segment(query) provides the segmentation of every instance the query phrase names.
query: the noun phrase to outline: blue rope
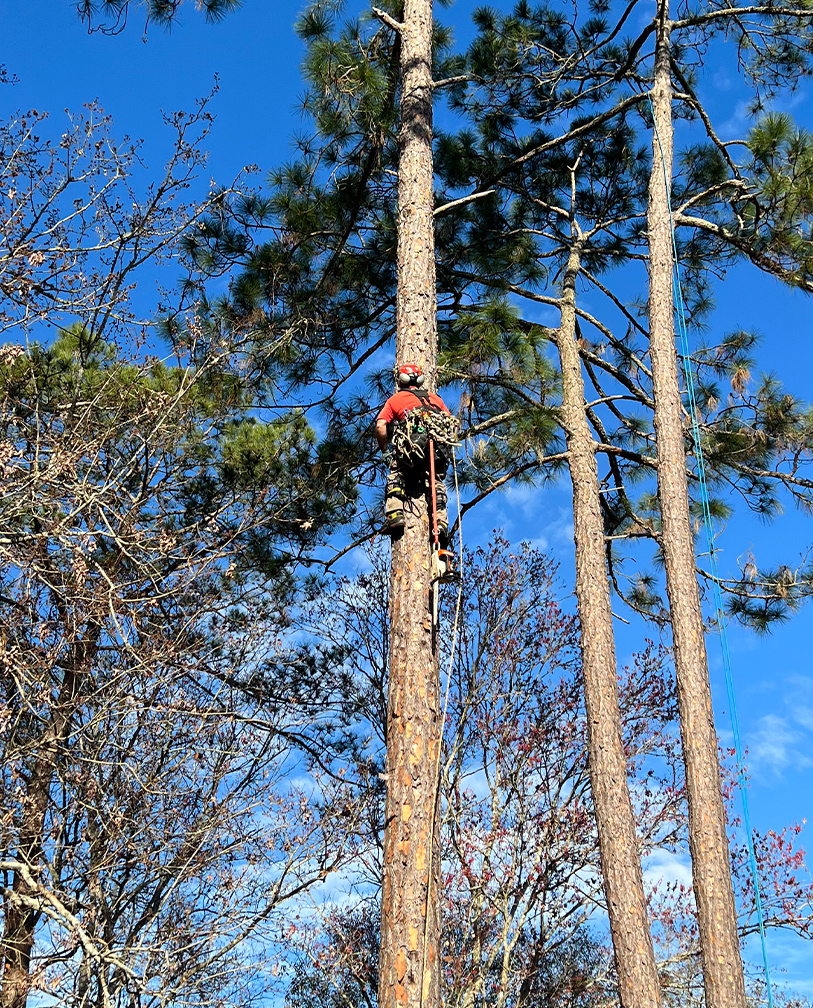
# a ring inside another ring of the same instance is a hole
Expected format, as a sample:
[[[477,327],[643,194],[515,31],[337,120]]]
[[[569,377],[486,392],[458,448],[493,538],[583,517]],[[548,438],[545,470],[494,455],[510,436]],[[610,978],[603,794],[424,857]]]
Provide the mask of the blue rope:
[[[694,375],[691,361],[688,337],[687,314],[683,295],[671,200],[671,181],[668,176],[665,158],[650,96],[649,102],[653,118],[653,127],[661,157],[668,202],[674,265],[674,276],[680,348],[690,410],[692,435],[694,441],[698,480],[700,487],[704,527],[707,541],[711,579],[719,629],[726,688],[729,706],[747,846],[754,890],[766,986],[768,1008],[773,1008],[773,1002],[762,899],[750,814],[746,773],[737,710],[731,658],[718,569],[705,463],[702,448],[697,406]]]

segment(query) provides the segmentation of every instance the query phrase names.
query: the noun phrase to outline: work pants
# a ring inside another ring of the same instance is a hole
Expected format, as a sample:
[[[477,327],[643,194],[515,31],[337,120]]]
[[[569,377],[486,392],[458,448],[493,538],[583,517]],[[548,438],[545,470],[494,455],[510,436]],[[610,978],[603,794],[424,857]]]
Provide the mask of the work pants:
[[[403,526],[403,509],[405,499],[425,496],[431,510],[431,492],[428,461],[422,461],[415,465],[405,465],[391,453],[385,491],[385,515],[389,528]],[[446,480],[449,463],[448,457],[435,446],[435,488],[439,529],[445,533],[448,527]]]

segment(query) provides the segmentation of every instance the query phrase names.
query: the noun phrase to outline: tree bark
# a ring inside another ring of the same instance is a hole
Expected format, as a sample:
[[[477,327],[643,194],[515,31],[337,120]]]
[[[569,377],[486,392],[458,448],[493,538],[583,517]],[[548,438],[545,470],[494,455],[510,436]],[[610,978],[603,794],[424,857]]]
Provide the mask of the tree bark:
[[[709,1008],[745,1008],[746,1002],[720,778],[717,738],[713,716],[701,606],[688,501],[683,416],[674,339],[673,245],[669,210],[673,139],[668,1],[660,4],[652,98],[655,128],[648,211],[650,262],[649,324],[658,468],[658,489],[662,522],[662,545],[672,629],[683,754],[685,765],[694,891],[697,906],[706,999]]]
[[[572,482],[576,557],[576,591],[579,612],[590,775],[606,897],[617,971],[622,1008],[659,1008],[661,997],[643,887],[640,853],[628,784],[626,760],[623,746],[609,584],[605,554],[604,524],[601,511],[594,440],[585,413],[584,385],[576,334],[575,286],[580,263],[578,242],[571,249],[563,283],[560,326],[555,337],[560,358],[563,391],[561,415],[566,434],[570,474]]]
[[[390,600],[390,653],[387,725],[387,791],[383,859],[382,918],[379,975],[379,1008],[441,1008],[440,964],[438,775],[442,726],[437,650],[430,612],[430,539],[427,501],[421,497],[405,501],[405,527],[402,536],[393,542]],[[436,337],[437,330],[433,214],[432,112],[431,50],[432,0],[406,0],[401,28],[401,87],[399,143],[398,267],[396,361],[420,364],[431,388],[435,387]]]
[[[66,741],[81,681],[97,647],[99,627],[94,623],[86,638],[74,644],[64,670],[64,676],[52,708],[49,722],[36,747],[36,753],[27,775],[24,818],[19,827],[16,858],[35,876],[42,865],[44,834],[53,781],[61,751]],[[0,988],[0,1008],[26,1008],[31,982],[30,965],[39,913],[16,898],[35,895],[21,873],[15,871],[12,882],[12,893],[7,900],[2,940],[3,972]]]

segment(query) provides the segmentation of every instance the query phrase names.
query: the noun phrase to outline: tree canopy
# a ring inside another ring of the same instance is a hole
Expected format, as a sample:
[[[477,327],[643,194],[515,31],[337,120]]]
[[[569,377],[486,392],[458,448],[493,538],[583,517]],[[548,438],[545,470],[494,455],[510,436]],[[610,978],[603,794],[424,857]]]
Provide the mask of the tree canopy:
[[[284,995],[291,1007],[377,1002],[379,893],[389,778],[386,686],[393,645],[388,635],[389,571],[373,548],[362,576],[332,578],[342,559],[377,532],[383,473],[370,432],[375,408],[389,390],[394,346],[403,350],[403,206],[404,8],[396,3],[347,19],[343,3],[316,2],[299,17],[308,130],[262,185],[202,186],[210,107],[166,117],[176,143],[164,172],[145,171],[139,144],[115,142],[112,123],[93,105],[51,140],[41,113],[16,116],[0,130],[4,182],[0,258],[0,448],[0,622],[3,699],[3,1008],[24,1008],[34,994],[73,1004],[249,1003]],[[438,733],[439,853],[430,867],[445,878],[439,983],[450,1006],[589,1006],[623,998],[623,980],[596,919],[608,909],[588,763],[590,612],[598,618],[610,694],[619,691],[619,779],[627,762],[637,839],[646,855],[686,856],[687,828],[670,647],[676,604],[666,597],[662,465],[649,287],[653,266],[652,180],[668,159],[652,99],[658,26],[641,4],[557,7],[520,1],[511,9],[477,9],[472,42],[457,52],[450,29],[434,23],[431,60],[436,128],[422,197],[433,223],[435,273],[416,285],[438,304],[427,370],[461,417],[465,446],[457,465],[464,517],[507,486],[549,487],[567,472],[595,504],[590,530],[577,506],[575,539],[595,545],[587,567],[609,575],[605,610],[583,603],[580,624],[564,604],[548,557],[504,542],[467,554],[460,604],[449,593],[435,650],[457,639]],[[668,13],[670,104],[676,147],[662,220],[673,226],[697,398],[678,392],[676,461],[687,482],[693,535],[704,510],[697,452],[703,451],[712,518],[719,529],[736,510],[779,522],[787,504],[810,511],[813,414],[787,374],[760,374],[764,338],[735,319],[723,332],[708,326],[722,280],[749,269],[805,296],[811,292],[810,135],[783,106],[812,68],[809,4],[699,5]],[[791,617],[811,594],[811,561],[765,560],[749,549],[719,577],[730,615],[764,634]],[[701,1003],[695,896],[677,885],[646,894],[663,1005]],[[810,937],[809,893],[793,828],[756,836],[767,922]],[[216,22],[238,7],[236,0],[88,0],[75,6],[90,33],[172,27],[185,12]],[[725,775],[739,937],[754,933],[756,900]],[[736,135],[709,97],[704,74],[720,65],[736,76],[748,112]],[[617,679],[612,622],[619,615],[653,636]],[[693,554],[686,578],[710,589],[717,575]],[[159,277],[159,294],[145,308],[146,271]]]

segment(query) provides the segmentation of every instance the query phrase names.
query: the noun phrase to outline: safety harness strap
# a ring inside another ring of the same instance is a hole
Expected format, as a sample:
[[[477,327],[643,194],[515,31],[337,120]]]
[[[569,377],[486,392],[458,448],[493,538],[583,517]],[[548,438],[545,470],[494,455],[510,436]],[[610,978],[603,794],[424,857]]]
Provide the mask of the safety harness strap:
[[[450,448],[457,444],[458,420],[430,400],[428,391],[420,388],[411,388],[407,390],[418,400],[417,406],[407,412],[404,420],[393,423],[392,447],[396,456],[402,464],[413,466],[428,461],[427,451],[430,441],[435,443],[439,449]]]

